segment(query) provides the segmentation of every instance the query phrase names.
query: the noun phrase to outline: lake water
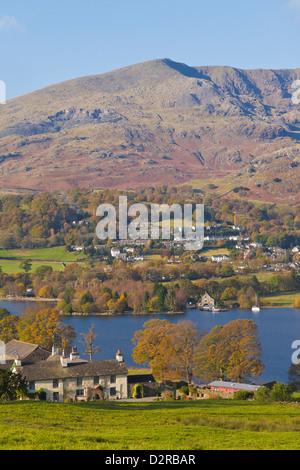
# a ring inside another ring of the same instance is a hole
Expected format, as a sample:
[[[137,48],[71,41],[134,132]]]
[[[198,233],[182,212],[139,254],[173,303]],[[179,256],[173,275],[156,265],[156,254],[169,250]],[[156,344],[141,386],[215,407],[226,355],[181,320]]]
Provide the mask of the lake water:
[[[233,320],[240,319],[253,319],[257,326],[263,351],[262,360],[266,367],[264,372],[255,382],[260,383],[265,383],[273,380],[286,383],[288,379],[288,370],[291,364],[291,357],[293,352],[292,343],[296,340],[300,340],[300,310],[292,308],[266,308],[255,314],[248,310],[232,310],[224,312],[214,313],[196,310],[189,310],[185,313],[173,315],[167,314],[144,315],[100,316],[72,316],[63,317],[65,323],[72,325],[77,335],[74,344],[78,349],[82,357],[89,358],[83,354],[85,348],[79,341],[84,339],[79,333],[87,333],[93,323],[95,324],[95,332],[98,336],[96,342],[101,350],[93,359],[114,359],[118,349],[122,350],[127,367],[136,366],[132,358],[133,343],[132,339],[136,331],[142,328],[145,322],[152,318],[165,319],[175,323],[181,320],[189,320],[195,323],[199,329],[208,331],[216,325],[223,325]],[[34,302],[14,302],[0,301],[0,307],[5,307],[13,314],[21,314],[27,306],[32,306]]]

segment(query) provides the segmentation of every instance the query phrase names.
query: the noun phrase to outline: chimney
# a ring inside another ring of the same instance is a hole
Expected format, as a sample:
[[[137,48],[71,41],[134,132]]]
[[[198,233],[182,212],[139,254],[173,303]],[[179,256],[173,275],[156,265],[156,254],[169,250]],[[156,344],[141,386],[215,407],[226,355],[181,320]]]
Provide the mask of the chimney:
[[[123,362],[123,355],[120,350],[118,350],[116,356],[116,360],[119,362]]]
[[[79,358],[79,354],[77,350],[77,347],[73,347],[70,355],[70,360],[72,361]]]
[[[61,363],[62,367],[68,367],[68,358],[66,356],[65,351],[63,348],[62,355],[60,358]]]
[[[59,354],[59,347],[53,345],[52,348],[52,356],[57,355],[55,354]]]
[[[20,367],[22,364],[19,354],[17,354],[17,356],[15,360],[14,359],[14,364],[16,367]]]

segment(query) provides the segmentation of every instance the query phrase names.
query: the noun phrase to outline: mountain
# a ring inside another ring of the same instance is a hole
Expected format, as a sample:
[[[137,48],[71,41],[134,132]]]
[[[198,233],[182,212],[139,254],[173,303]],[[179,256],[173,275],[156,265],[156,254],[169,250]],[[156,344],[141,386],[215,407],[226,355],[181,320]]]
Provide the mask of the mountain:
[[[300,70],[244,70],[223,66],[211,66],[191,67],[165,58],[142,63],[104,74],[78,78],[54,85],[8,101],[0,110],[0,185],[1,189],[62,190],[78,187],[97,189],[108,187],[131,189],[143,186],[190,183],[199,188],[208,187],[221,194],[239,187],[246,188],[252,198],[272,202],[299,203],[300,125],[300,105],[292,103],[293,82],[300,78]]]

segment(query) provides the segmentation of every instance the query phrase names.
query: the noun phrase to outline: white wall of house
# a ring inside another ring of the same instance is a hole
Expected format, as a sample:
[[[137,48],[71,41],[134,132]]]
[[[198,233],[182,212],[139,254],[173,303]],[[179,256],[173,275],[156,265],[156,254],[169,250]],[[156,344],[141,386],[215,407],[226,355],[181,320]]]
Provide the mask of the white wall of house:
[[[46,401],[57,401],[62,402],[67,398],[71,398],[74,400],[76,395],[78,400],[85,400],[88,388],[95,388],[98,384],[104,388],[105,399],[118,399],[127,398],[127,375],[116,375],[114,376],[103,376],[99,377],[99,381],[93,377],[85,377],[57,379],[56,381],[51,379],[35,381],[34,384],[34,388],[29,387],[29,392],[37,391],[42,389],[46,392]],[[31,383],[31,387],[32,387],[33,383]]]

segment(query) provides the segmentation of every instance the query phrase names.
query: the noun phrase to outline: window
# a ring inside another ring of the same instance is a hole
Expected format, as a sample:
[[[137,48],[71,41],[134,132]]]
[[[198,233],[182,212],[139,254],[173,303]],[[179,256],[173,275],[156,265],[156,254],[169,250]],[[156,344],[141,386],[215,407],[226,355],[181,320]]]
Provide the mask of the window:
[[[54,379],[53,382],[53,388],[58,388],[59,384],[59,380],[58,379]]]
[[[82,384],[82,377],[78,377],[77,380],[77,386],[81,386]]]
[[[99,377],[94,377],[94,385],[98,385],[99,383]]]
[[[110,383],[113,383],[111,384],[116,383],[116,375],[112,375],[111,377],[110,375]]]
[[[59,400],[59,392],[53,392],[53,402],[58,402]]]
[[[110,390],[110,395],[111,397],[116,396],[116,387],[111,387]]]
[[[35,389],[35,382],[34,381],[30,381],[29,384],[29,391],[34,391]]]
[[[82,396],[84,396],[84,390],[82,389],[76,389],[76,393],[75,391],[77,397]]]

